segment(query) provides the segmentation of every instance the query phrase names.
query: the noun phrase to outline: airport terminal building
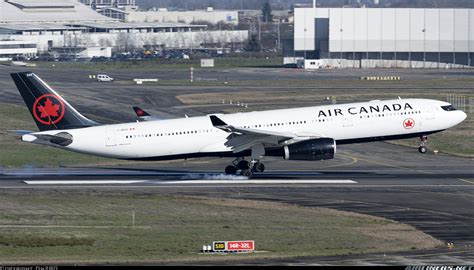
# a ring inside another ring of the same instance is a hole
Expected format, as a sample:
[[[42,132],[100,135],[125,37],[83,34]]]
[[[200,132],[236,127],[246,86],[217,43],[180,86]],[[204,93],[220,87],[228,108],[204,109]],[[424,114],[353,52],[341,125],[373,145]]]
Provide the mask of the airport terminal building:
[[[345,67],[390,67],[423,68],[438,68],[469,67],[474,65],[472,54],[474,47],[474,9],[426,9],[404,8],[295,8],[294,37],[294,44],[295,54],[306,59],[321,59],[317,63],[322,66]]]
[[[0,41],[14,41],[26,44],[30,47],[32,42],[36,43],[38,53],[46,52],[55,47],[111,47],[115,50],[130,50],[134,48],[141,49],[148,47],[158,46],[168,48],[190,49],[213,45],[220,46],[224,44],[242,44],[248,40],[248,31],[234,30],[208,30],[206,25],[201,25],[173,22],[156,22],[126,23],[100,14],[86,5],[74,0],[33,1],[29,0],[0,0]],[[11,53],[11,43],[7,44]],[[17,54],[22,54],[20,49]],[[17,45],[21,47],[25,45]]]

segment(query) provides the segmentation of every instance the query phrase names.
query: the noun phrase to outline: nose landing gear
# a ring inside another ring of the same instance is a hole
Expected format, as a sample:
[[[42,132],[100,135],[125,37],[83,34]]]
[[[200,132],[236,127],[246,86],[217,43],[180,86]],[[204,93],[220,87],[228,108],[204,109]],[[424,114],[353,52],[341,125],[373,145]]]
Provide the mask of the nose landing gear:
[[[240,175],[245,176],[250,178],[253,174],[255,172],[264,172],[265,168],[264,164],[260,162],[260,161],[256,159],[252,159],[250,162],[241,158],[236,158],[232,163],[232,165],[228,165],[225,169],[225,173],[228,174],[237,174],[238,171]]]
[[[428,137],[426,136],[421,136],[420,139],[420,145],[418,149],[419,153],[425,154],[426,152],[427,154],[428,149],[426,145]]]

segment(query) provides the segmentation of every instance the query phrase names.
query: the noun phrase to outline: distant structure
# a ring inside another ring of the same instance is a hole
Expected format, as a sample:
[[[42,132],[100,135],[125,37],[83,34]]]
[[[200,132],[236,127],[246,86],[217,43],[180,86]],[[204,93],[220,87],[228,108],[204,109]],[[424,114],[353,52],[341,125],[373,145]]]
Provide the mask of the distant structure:
[[[320,67],[393,67],[416,68],[451,68],[470,67],[474,65],[472,54],[474,47],[474,9],[444,9],[386,8],[309,8],[295,8],[294,15],[294,49],[297,56],[309,59],[320,59],[319,63]]]
[[[5,40],[0,40],[0,61],[8,61],[13,59],[16,57],[21,56],[27,59],[33,57],[37,56],[37,47],[35,42],[27,41]]]
[[[81,3],[90,7],[94,9],[113,8],[126,8],[137,9],[136,1],[134,0],[77,0]]]
[[[77,0],[81,3],[88,6],[92,9],[105,16],[123,21],[125,21],[125,15],[130,11],[136,10],[139,8],[136,4],[135,0]]]
[[[214,10],[211,6],[206,10],[184,11],[169,11],[166,9],[161,9],[146,11],[139,11],[131,10],[125,11],[124,21],[129,22],[180,22],[185,23],[208,22],[214,24],[220,23],[221,22],[229,24],[237,25],[239,20],[238,11],[224,10]]]
[[[55,0],[43,1],[21,0],[0,0],[0,40],[9,41],[4,43],[0,47],[0,54],[5,53],[7,48],[18,47],[16,51],[7,50],[9,56],[22,55],[27,51],[29,55],[36,53],[36,50],[19,50],[22,46],[31,47],[36,44],[37,54],[51,51],[51,47],[60,52],[59,47],[68,47],[67,51],[74,51],[71,47],[92,47],[96,50],[107,51],[96,47],[111,48],[115,51],[124,51],[143,50],[143,48],[198,48],[202,46],[221,46],[225,44],[242,44],[248,40],[248,31],[208,31],[206,25],[179,23],[156,22],[126,23],[119,20],[101,15],[89,7],[75,0]]]

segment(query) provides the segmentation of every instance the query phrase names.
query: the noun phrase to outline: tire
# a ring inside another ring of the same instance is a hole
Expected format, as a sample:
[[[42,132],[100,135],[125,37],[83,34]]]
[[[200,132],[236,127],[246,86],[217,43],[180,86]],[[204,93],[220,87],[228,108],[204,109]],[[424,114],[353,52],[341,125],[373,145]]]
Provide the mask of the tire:
[[[242,170],[246,170],[250,169],[250,162],[249,162],[245,160],[241,160],[237,165],[238,168]]]
[[[426,152],[427,154],[427,147],[425,146],[420,146],[418,149],[419,153],[425,154]]]
[[[252,176],[252,171],[248,169],[243,169],[245,170],[241,170],[241,172],[240,172],[242,176],[247,176],[245,177],[251,178]]]
[[[233,175],[231,174],[236,174],[237,170],[237,167],[233,166],[234,165],[230,165],[225,168],[225,173],[228,174]]]
[[[254,164],[253,171],[258,172],[263,172],[265,171],[265,167],[263,163],[259,162],[258,162]]]

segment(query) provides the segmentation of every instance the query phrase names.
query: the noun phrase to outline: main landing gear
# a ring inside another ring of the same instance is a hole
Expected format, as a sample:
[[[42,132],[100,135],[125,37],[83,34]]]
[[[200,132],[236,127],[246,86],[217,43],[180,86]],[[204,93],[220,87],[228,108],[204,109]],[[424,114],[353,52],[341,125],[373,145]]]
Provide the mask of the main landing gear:
[[[418,149],[419,152],[423,154],[427,153],[428,149],[426,145],[428,137],[426,136],[420,136],[420,145]]]
[[[235,174],[239,173],[240,175],[245,176],[250,178],[254,172],[264,172],[265,168],[264,164],[260,162],[260,161],[256,159],[252,159],[251,161],[248,161],[242,158],[236,158],[232,163],[232,165],[227,166],[225,169],[225,173],[228,174]]]

